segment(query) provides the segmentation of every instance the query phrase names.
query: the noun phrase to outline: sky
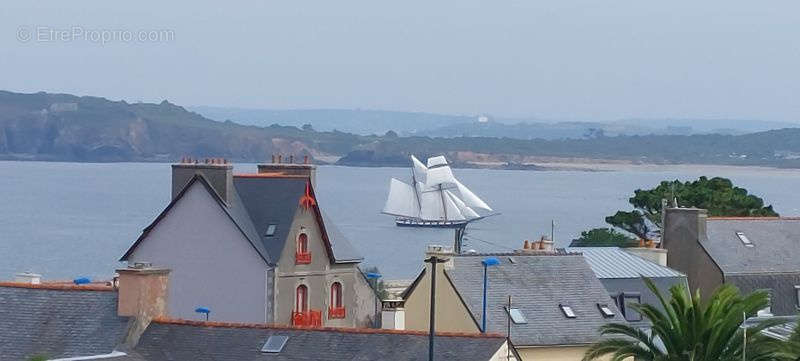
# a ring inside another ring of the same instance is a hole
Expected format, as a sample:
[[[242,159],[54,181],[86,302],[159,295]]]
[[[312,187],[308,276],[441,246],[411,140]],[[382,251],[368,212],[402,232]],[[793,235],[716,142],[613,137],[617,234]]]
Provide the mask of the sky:
[[[165,99],[181,105],[204,105],[275,109],[354,108],[560,119],[605,120],[627,118],[719,118],[800,121],[800,4],[797,0],[745,1],[738,0],[670,1],[615,0],[553,0],[327,1],[310,0],[288,1],[97,1],[5,0],[0,11],[0,89],[22,92],[61,92],[135,101],[158,102]]]

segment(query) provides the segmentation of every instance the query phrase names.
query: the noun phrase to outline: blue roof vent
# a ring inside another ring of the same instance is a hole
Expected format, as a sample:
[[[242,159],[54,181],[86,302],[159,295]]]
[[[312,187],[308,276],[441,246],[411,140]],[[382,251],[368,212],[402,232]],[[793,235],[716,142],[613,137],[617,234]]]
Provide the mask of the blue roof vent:
[[[89,278],[85,277],[81,277],[74,279],[73,282],[76,285],[80,285],[87,284],[91,283],[91,280]]]
[[[205,314],[206,318],[206,320],[209,320],[209,315],[211,311],[209,308],[205,307],[199,307],[195,309],[195,312],[198,313]]]
[[[500,262],[497,258],[493,257],[489,257],[484,259],[480,262],[485,266],[493,266],[498,265],[501,263]]]
[[[377,279],[382,277],[382,275],[378,273],[373,272],[369,272],[365,274],[366,278],[371,279]]]

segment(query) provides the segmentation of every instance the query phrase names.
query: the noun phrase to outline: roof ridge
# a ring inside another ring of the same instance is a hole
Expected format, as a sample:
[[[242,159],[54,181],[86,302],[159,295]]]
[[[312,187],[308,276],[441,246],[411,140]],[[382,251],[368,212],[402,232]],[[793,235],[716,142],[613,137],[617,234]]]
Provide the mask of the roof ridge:
[[[81,285],[58,283],[47,283],[35,284],[19,282],[0,282],[0,287],[19,288],[50,290],[79,291],[114,291],[113,287],[109,285],[90,284],[86,285]]]
[[[305,178],[307,179],[311,177],[305,175],[287,174],[279,173],[241,173],[237,174],[234,174],[233,177],[246,178]]]
[[[406,335],[427,336],[429,331],[403,330],[360,328],[326,327],[304,327],[279,324],[259,323],[240,323],[232,322],[202,321],[168,318],[159,317],[152,320],[156,323],[170,325],[178,325],[204,327],[231,328],[261,329],[282,330],[349,333],[362,334],[391,334]],[[436,332],[435,336],[454,337],[491,338],[505,338],[505,336],[495,333],[474,333],[452,332]]]

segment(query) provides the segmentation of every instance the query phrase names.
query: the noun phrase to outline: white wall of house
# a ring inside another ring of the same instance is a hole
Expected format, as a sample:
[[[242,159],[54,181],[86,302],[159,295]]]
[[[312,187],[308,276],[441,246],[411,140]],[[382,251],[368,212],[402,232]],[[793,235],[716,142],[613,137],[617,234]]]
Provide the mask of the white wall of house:
[[[171,317],[200,320],[206,318],[194,312],[197,307],[203,306],[211,309],[210,320],[232,322],[272,322],[271,298],[266,292],[271,292],[273,279],[271,269],[259,255],[200,182],[195,182],[169,212],[139,245],[129,257],[128,262],[149,262],[156,266],[170,268],[168,310]]]

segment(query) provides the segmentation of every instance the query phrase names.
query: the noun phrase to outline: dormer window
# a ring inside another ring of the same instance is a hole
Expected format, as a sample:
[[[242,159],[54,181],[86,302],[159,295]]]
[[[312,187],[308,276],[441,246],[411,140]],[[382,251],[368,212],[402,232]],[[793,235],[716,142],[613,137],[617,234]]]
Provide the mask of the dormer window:
[[[638,293],[626,293],[621,294],[622,301],[621,303],[624,316],[627,321],[642,321],[642,315],[636,310],[634,306],[641,303],[641,295]]]
[[[299,235],[297,239],[296,258],[296,264],[311,264],[311,254],[308,248],[308,238],[307,234],[303,232]]]

